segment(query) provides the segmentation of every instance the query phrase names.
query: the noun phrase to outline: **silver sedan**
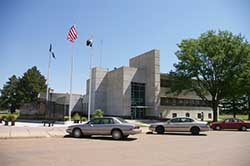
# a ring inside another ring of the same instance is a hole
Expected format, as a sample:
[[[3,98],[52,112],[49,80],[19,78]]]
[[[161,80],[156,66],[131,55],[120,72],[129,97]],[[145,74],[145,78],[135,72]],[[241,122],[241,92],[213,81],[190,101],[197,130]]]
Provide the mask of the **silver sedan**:
[[[190,132],[194,135],[198,135],[200,132],[209,131],[209,127],[207,123],[208,122],[199,121],[191,118],[185,117],[177,117],[179,118],[174,118],[167,121],[168,122],[156,123],[152,124],[149,126],[149,130],[153,131],[151,132],[155,132],[158,134],[162,134],[165,132]]]
[[[115,117],[104,117],[102,118],[95,118],[84,124],[75,125],[69,126],[66,130],[66,132],[73,136],[78,138],[83,136],[100,135],[112,135],[113,139],[119,139],[126,138],[130,135],[137,134],[141,132],[141,130],[139,126],[132,124],[128,123],[128,122],[121,118]]]

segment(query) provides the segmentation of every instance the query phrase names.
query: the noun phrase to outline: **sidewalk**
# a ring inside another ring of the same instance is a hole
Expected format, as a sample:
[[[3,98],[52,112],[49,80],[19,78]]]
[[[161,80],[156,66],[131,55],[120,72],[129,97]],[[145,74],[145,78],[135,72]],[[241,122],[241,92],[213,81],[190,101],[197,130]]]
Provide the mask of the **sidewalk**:
[[[19,138],[39,138],[58,137],[63,137],[67,134],[65,130],[67,127],[67,125],[57,125],[57,124],[52,127],[44,127],[43,124],[32,123],[28,123],[16,122],[16,125],[14,126],[5,126],[2,124],[0,124],[0,139]]]
[[[8,139],[15,138],[13,139],[20,138],[44,138],[59,137],[63,138],[66,134],[67,136],[66,130],[67,126],[71,125],[74,123],[62,124],[56,124],[52,127],[48,127],[48,125],[47,125],[44,127],[42,123],[38,123],[22,122],[16,122],[15,126],[4,126],[4,124],[2,123],[0,123],[0,139]],[[146,133],[148,130],[148,128],[146,127],[141,127],[142,131],[142,133]]]

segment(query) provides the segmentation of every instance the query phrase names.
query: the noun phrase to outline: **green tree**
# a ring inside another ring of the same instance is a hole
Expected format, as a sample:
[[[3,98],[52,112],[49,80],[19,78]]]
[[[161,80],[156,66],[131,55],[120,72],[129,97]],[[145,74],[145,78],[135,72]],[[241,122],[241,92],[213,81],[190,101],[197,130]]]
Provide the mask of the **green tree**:
[[[246,103],[246,107],[245,109],[248,115],[248,120],[250,120],[250,78],[249,80],[250,76],[250,69],[247,70],[246,70],[242,73],[241,77],[241,81],[242,80],[240,85],[239,85],[244,92],[244,98]],[[250,61],[247,62],[250,63]],[[249,49],[250,51],[250,46]],[[249,67],[248,65],[247,67]]]
[[[179,62],[173,66],[177,69],[171,73],[172,78],[176,80],[176,85],[172,89],[179,92],[184,89],[193,91],[205,101],[209,103],[214,112],[213,122],[218,120],[217,110],[220,100],[233,97],[233,95],[240,96],[242,92],[238,86],[243,82],[242,75],[243,72],[249,72],[249,62],[250,52],[249,45],[245,38],[241,35],[234,35],[230,32],[226,31],[221,31],[217,32],[213,31],[204,32],[198,39],[192,39],[184,40],[178,45],[179,49],[176,53]]]
[[[0,102],[1,108],[6,109],[10,109],[11,113],[15,112],[15,110],[19,108],[21,106],[22,102],[22,92],[21,92],[19,87],[20,79],[14,75],[9,78],[9,79],[0,91],[1,91]]]
[[[44,77],[36,67],[32,67],[32,68],[27,70],[24,74],[22,78],[18,78],[14,75],[11,77],[9,79],[0,91],[1,92],[0,101],[0,107],[4,109],[10,109],[12,113],[13,112],[23,104],[26,103],[33,103],[37,102],[39,92],[46,92],[46,81]]]
[[[23,76],[20,80],[20,87],[23,93],[24,101],[26,103],[36,103],[38,98],[38,94],[41,92],[46,92],[46,80],[45,78],[40,72],[37,68],[38,67],[34,66],[26,71]]]
[[[94,112],[93,117],[96,118],[103,117],[104,113],[101,109],[98,109]]]

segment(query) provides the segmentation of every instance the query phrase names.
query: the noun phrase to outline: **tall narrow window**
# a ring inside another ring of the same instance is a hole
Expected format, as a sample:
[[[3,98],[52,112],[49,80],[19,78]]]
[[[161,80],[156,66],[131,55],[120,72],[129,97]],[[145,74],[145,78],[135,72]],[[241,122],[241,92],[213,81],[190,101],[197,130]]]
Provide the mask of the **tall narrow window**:
[[[186,116],[186,117],[190,117],[190,115],[187,111]]]

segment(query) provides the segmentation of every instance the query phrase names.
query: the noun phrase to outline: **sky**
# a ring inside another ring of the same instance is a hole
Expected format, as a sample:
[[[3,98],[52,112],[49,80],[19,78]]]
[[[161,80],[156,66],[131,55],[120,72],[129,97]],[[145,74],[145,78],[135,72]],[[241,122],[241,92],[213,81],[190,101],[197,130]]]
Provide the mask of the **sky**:
[[[0,89],[13,74],[21,77],[23,73],[33,66],[37,66],[40,72],[46,77],[48,72],[49,46],[52,43],[56,59],[51,61],[50,86],[56,92],[64,93],[69,92],[70,86],[70,56],[74,55],[73,76],[73,93],[81,94],[85,94],[86,86],[86,81],[89,77],[90,57],[91,51],[93,55],[92,67],[99,66],[112,70],[116,67],[124,66],[128,66],[129,59],[135,56],[154,49],[160,49],[160,67],[161,73],[166,73],[174,69],[173,64],[178,62],[175,53],[178,49],[177,44],[184,39],[197,38],[203,33],[209,30],[227,30],[237,34],[241,34],[245,36],[247,40],[250,40],[250,0],[245,0],[146,0],[1,0],[0,3],[0,70]],[[79,35],[74,44],[71,43],[66,39],[69,28],[75,24]],[[93,36],[94,44],[92,51],[84,45],[89,36]]]

